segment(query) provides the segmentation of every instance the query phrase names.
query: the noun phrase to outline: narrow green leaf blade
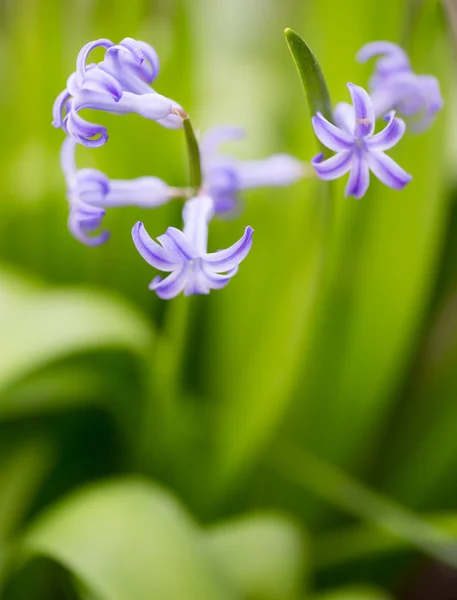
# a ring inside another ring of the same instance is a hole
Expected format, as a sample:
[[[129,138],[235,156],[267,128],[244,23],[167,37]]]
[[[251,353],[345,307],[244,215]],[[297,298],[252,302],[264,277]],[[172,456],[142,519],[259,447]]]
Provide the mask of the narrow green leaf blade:
[[[331,120],[332,116],[332,107],[329,92],[322,72],[316,58],[313,53],[304,41],[296,32],[291,29],[287,28],[285,32],[286,41],[295,63],[307,97],[311,115],[321,112],[327,119]]]

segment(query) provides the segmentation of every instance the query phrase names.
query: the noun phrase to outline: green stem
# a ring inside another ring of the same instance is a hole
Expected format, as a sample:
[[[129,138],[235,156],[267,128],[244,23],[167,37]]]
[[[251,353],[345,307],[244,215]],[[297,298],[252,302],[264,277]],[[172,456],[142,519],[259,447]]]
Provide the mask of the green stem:
[[[193,189],[195,194],[197,194],[200,188],[202,183],[201,164],[199,147],[196,136],[189,117],[186,115],[183,121],[183,124],[189,159],[190,177],[190,184]]]

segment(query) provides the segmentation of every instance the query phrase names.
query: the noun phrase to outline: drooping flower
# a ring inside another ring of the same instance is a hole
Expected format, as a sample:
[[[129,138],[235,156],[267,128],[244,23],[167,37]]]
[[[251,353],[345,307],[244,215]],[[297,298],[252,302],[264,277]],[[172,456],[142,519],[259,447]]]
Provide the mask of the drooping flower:
[[[104,244],[109,236],[109,232],[105,230],[97,234],[95,232],[101,228],[106,208],[132,205],[150,208],[164,204],[177,194],[175,188],[171,188],[163,181],[155,177],[143,177],[131,180],[111,180],[103,173],[95,169],[77,169],[75,159],[76,143],[73,138],[67,137],[62,145],[61,158],[62,169],[65,177],[70,211],[68,223],[69,228],[74,237],[86,245],[94,246]]]
[[[76,71],[68,78],[66,88],[58,96],[53,107],[53,126],[61,128],[79,143],[89,147],[97,147],[103,145],[108,139],[106,127],[86,121],[80,116],[79,111],[88,108],[119,114],[136,113],[148,119],[155,120],[168,128],[179,128],[182,124],[182,108],[176,102],[157,93],[149,86],[158,74],[159,65],[157,55],[154,49],[146,43],[127,38],[115,46],[111,41],[103,39],[88,43],[81,50],[77,58]],[[89,53],[98,46],[106,49],[104,60],[97,64],[86,64]]]
[[[364,63],[376,56],[380,56],[376,63],[374,73],[370,80],[370,92],[376,116],[378,117],[393,109],[397,110],[400,115],[408,119],[409,128],[417,133],[421,132],[428,128],[434,120],[437,112],[443,108],[443,101],[438,80],[434,76],[428,75],[418,75],[414,73],[407,53],[400,47],[393,43],[384,41],[370,42],[362,47],[356,56],[360,62]]]
[[[386,185],[400,191],[413,178],[384,152],[396,145],[405,133],[405,123],[400,119],[395,117],[395,112],[391,111],[385,118],[389,124],[380,132],[374,135],[375,123],[375,115],[370,97],[363,88],[349,83],[348,86],[352,99],[353,106],[343,102],[335,107],[334,118],[336,126],[330,123],[319,113],[311,119],[316,136],[324,146],[337,153],[326,161],[323,154],[317,155],[311,163],[319,177],[324,180],[334,180],[350,172],[346,190],[346,196],[363,197],[369,187],[369,171]]]
[[[303,177],[306,171],[305,164],[292,156],[285,154],[276,154],[264,159],[243,161],[219,153],[219,148],[221,144],[242,139],[244,135],[243,129],[231,126],[221,126],[210,129],[203,137],[200,146],[202,163],[203,187],[206,193],[213,199],[216,213],[221,214],[232,212],[238,204],[238,193],[243,190],[269,186],[286,186],[294,183]]]
[[[242,238],[227,249],[211,253],[207,253],[208,225],[214,213],[214,202],[208,195],[194,197],[186,203],[183,210],[184,231],[170,226],[165,233],[158,238],[158,244],[149,236],[141,222],[136,223],[132,231],[133,240],[137,249],[144,260],[157,269],[171,273],[166,278],[155,277],[149,286],[161,299],[170,299],[184,291],[184,295],[201,294],[208,294],[210,290],[225,287],[238,270],[238,266],[248,254],[252,244],[253,228],[247,227]]]

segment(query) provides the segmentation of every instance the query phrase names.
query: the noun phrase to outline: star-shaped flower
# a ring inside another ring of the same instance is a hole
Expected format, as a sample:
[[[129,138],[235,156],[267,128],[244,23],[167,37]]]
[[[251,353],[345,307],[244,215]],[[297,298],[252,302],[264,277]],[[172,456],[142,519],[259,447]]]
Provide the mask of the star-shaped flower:
[[[346,196],[363,197],[368,188],[370,171],[382,182],[393,189],[400,190],[413,178],[384,152],[395,146],[404,134],[406,124],[400,119],[396,118],[393,110],[385,118],[388,122],[384,130],[374,135],[375,115],[369,94],[362,88],[349,82],[348,87],[352,98],[353,106],[342,102],[335,108],[334,119],[338,126],[333,125],[319,113],[311,119],[315,133],[322,144],[337,154],[326,160],[323,154],[317,155],[311,163],[320,179],[333,180],[350,173],[346,189]]]
[[[159,245],[149,236],[141,222],[136,223],[132,231],[133,240],[137,249],[145,261],[157,269],[171,273],[166,278],[155,277],[149,286],[161,299],[170,299],[184,291],[184,295],[201,294],[208,294],[211,289],[219,289],[225,287],[236,273],[239,265],[248,254],[252,245],[253,228],[247,227],[242,238],[227,249],[211,253],[207,252],[208,225],[214,213],[214,202],[209,196],[198,196],[186,202],[183,211],[184,228],[182,232],[177,228],[169,227],[166,232],[158,238]]]

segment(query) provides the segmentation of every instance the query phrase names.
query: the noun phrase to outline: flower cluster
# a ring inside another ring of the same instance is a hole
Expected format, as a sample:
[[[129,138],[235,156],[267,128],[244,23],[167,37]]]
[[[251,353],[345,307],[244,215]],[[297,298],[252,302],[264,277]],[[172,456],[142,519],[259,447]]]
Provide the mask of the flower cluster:
[[[334,180],[350,172],[346,187],[346,196],[363,197],[369,186],[370,171],[384,184],[396,190],[402,190],[412,177],[384,152],[399,143],[406,129],[405,121],[395,116],[397,112],[408,121],[408,127],[415,133],[422,132],[430,126],[443,103],[437,78],[429,75],[416,75],[412,70],[408,56],[399,46],[389,42],[372,42],[364,46],[357,55],[359,62],[365,62],[374,57],[379,56],[369,84],[370,95],[360,86],[348,84],[352,104],[338,103],[333,112],[333,125],[320,112],[311,119],[315,133],[322,144],[337,154],[325,160],[322,152],[311,161],[319,179]],[[377,118],[382,118],[388,123],[383,130],[374,135],[375,126]]]
[[[259,160],[247,161],[236,160],[219,152],[221,144],[242,138],[244,132],[238,128],[226,126],[213,129],[203,136],[200,146],[202,184],[199,190],[173,187],[152,175],[130,180],[111,179],[96,169],[77,169],[75,155],[78,144],[93,148],[104,145],[108,139],[106,127],[85,120],[80,113],[84,108],[119,114],[136,113],[169,129],[181,129],[188,116],[180,104],[156,92],[151,86],[160,71],[157,52],[148,44],[128,37],[117,44],[103,38],[86,44],[78,54],[75,72],[68,78],[66,88],[58,95],[53,108],[53,125],[66,133],[61,153],[61,164],[66,183],[69,208],[69,230],[78,241],[90,246],[101,245],[108,240],[109,232],[101,228],[106,209],[133,205],[145,208],[155,208],[177,198],[185,200],[183,211],[184,231],[171,227],[156,242],[150,238],[141,222],[134,224],[132,232],[133,242],[143,259],[158,270],[171,273],[163,279],[157,276],[149,286],[160,298],[169,299],[179,294],[207,294],[210,290],[224,287],[236,273],[239,265],[251,250],[253,229],[247,226],[241,239],[227,249],[212,253],[207,252],[208,227],[213,217],[225,214],[235,214],[239,205],[239,194],[242,190],[265,186],[285,186],[296,182],[305,175],[305,164],[290,155],[280,154]],[[89,54],[96,48],[104,49],[104,59],[98,63],[88,63]]]

